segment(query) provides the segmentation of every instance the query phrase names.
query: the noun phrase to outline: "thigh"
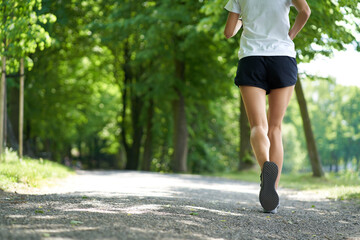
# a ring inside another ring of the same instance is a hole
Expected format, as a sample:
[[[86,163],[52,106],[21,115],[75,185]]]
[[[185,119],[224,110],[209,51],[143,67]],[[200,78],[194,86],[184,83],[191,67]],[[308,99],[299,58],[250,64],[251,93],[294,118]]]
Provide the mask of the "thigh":
[[[245,107],[249,121],[251,127],[256,126],[262,126],[267,129],[266,105],[266,92],[264,89],[256,87],[248,86],[240,86],[241,95],[244,102]]]
[[[285,87],[271,90],[270,94],[268,96],[269,107],[268,110],[268,122],[269,126],[281,126],[282,121],[283,119],[288,105],[294,90],[294,86],[289,86],[291,87]]]

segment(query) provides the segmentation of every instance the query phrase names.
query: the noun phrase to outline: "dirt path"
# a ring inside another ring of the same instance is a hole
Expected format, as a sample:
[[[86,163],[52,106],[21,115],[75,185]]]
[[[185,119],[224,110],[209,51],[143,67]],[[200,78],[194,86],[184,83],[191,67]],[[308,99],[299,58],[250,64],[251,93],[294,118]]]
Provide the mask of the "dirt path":
[[[360,239],[360,205],[350,202],[331,201],[315,194],[280,189],[281,207],[277,215],[262,214],[258,198],[259,184],[249,183],[201,176],[115,171],[99,171],[91,172],[83,171],[56,187],[38,190],[35,194],[0,194],[0,239],[145,239],[209,239],[213,240],[228,239]]]

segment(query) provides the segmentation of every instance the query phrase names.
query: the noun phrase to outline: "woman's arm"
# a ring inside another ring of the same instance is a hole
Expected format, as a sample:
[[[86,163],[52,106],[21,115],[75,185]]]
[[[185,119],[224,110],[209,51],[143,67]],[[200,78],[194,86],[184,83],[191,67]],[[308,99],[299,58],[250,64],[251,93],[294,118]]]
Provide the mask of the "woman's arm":
[[[298,12],[298,14],[295,20],[294,24],[290,30],[289,33],[290,38],[293,40],[300,31],[303,28],[307,21],[310,16],[311,12],[311,11],[306,1],[307,0],[292,0],[293,5],[294,5]]]
[[[227,39],[233,37],[240,29],[242,25],[242,21],[240,20],[239,19],[239,14],[233,12],[229,12],[225,28],[224,33],[224,34]]]

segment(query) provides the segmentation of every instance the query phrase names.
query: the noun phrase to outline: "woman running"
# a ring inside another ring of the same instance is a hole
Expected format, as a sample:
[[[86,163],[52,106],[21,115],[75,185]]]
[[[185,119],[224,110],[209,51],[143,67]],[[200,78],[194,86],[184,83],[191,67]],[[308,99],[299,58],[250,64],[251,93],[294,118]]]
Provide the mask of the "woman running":
[[[262,170],[260,177],[261,181],[261,187],[259,199],[264,211],[268,213],[276,213],[279,206],[279,197],[276,191],[280,178],[283,161],[283,148],[281,130],[283,118],[294,89],[297,78],[297,68],[295,46],[293,40],[306,23],[311,12],[306,0],[229,0],[225,7],[229,12],[224,33],[227,39],[234,36],[243,25],[243,31],[240,42],[240,49],[238,53],[239,62],[235,79],[235,84],[239,87],[249,121],[251,130],[250,141],[256,158]],[[291,30],[289,20],[290,6],[295,6],[298,13]],[[266,95],[268,95],[268,109],[266,114]]]

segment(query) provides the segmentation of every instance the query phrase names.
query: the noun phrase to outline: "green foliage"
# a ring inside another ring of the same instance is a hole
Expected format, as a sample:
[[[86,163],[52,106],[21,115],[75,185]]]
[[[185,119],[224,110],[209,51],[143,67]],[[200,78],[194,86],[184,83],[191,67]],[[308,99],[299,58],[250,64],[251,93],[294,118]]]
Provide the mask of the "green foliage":
[[[81,221],[75,220],[71,220],[70,223],[71,225],[75,225],[74,226],[83,224],[83,222]]]
[[[68,154],[69,145],[76,147],[81,154],[87,154],[91,155],[94,150],[93,142],[97,139],[101,139],[100,148],[109,149],[109,152],[114,153],[114,145],[117,149],[115,137],[116,113],[117,106],[113,103],[119,102],[116,89],[113,85],[113,77],[108,73],[113,69],[109,63],[112,59],[111,53],[107,48],[98,45],[99,38],[89,38],[85,24],[89,24],[81,18],[88,17],[85,7],[78,8],[76,4],[71,1],[60,3],[49,1],[44,1],[43,8],[44,14],[49,14],[45,11],[51,11],[60,21],[49,26],[49,32],[54,39],[55,43],[52,47],[40,53],[34,54],[34,70],[27,74],[25,116],[28,120],[27,124],[31,126],[31,135],[38,144],[34,146],[36,151],[53,153],[52,159],[60,161]],[[84,141],[86,146],[79,149]],[[85,163],[89,166],[93,163]],[[42,108],[38,107],[40,102]]]
[[[314,132],[323,164],[328,167],[333,171],[339,171],[340,168],[347,168],[349,164],[355,170],[359,170],[360,162],[358,151],[358,147],[360,144],[360,118],[358,114],[360,110],[360,105],[357,99],[360,93],[360,88],[337,85],[328,81],[315,81],[313,82],[306,82],[307,93],[307,101],[311,104],[310,112],[312,116],[314,127]],[[339,165],[343,161],[343,167]]]
[[[360,19],[360,13],[357,1],[346,1],[348,0],[333,1],[329,0],[325,1],[307,0],[308,3],[311,9],[311,15],[306,25],[294,40],[297,51],[297,60],[303,62],[309,62],[318,54],[329,56],[333,53],[333,50],[345,50],[345,45],[349,44],[353,44],[358,47],[360,46],[360,42],[355,37],[356,32],[359,32],[359,28],[354,21],[354,19]],[[290,16],[292,22],[294,21],[296,14],[295,8],[292,8]]]
[[[15,68],[18,64],[17,60],[30,54],[35,52],[38,47],[41,50],[51,45],[51,39],[48,33],[43,26],[48,23],[52,23],[56,21],[56,17],[52,13],[38,15],[37,11],[41,10],[41,0],[29,0],[25,1],[11,0],[4,0],[0,5],[0,17],[1,21],[0,28],[0,54],[15,59],[11,65],[7,65],[11,72],[16,72]],[[31,59],[27,58],[30,63],[26,66],[31,67]]]
[[[140,144],[140,153],[144,152],[145,127],[149,117],[146,111],[151,100],[154,104],[154,115],[152,119],[152,158],[151,171],[170,171],[170,164],[173,151],[173,110],[172,101],[178,97],[178,90],[184,95],[189,135],[189,146],[188,165],[191,172],[203,172],[230,171],[237,168],[239,145],[238,116],[239,110],[239,91],[233,84],[236,67],[239,35],[226,41],[223,35],[227,12],[223,9],[225,2],[220,0],[188,1],[175,0],[141,1],[90,0],[84,1],[64,0],[22,1],[8,0],[1,5],[0,16],[4,11],[4,6],[17,5],[12,8],[6,7],[6,13],[13,11],[24,18],[12,18],[0,27],[0,39],[7,38],[7,44],[3,44],[1,52],[13,57],[8,64],[14,69],[18,69],[17,57],[28,55],[28,66],[33,65],[32,70],[26,72],[25,91],[25,115],[26,143],[35,155],[51,154],[51,158],[60,162],[67,156],[81,161],[85,167],[123,168],[125,161],[125,147],[121,140],[121,133],[125,131],[127,144],[134,144],[134,132],[140,128],[143,134]],[[312,119],[322,119],[313,122],[320,153],[325,165],[334,164],[334,159],[343,164],[357,161],[357,149],[359,134],[356,98],[358,91],[340,87],[321,86],[317,88],[305,85]],[[324,1],[308,0],[313,13],[309,22],[295,40],[299,61],[311,61],[317,54],[330,55],[333,49],[343,50],[346,44],[360,45],[354,37],[358,31],[359,10],[356,1]],[[284,172],[303,171],[308,167],[305,142],[296,99],[292,99],[284,121],[283,135],[285,152]],[[175,64],[178,60],[185,63],[184,82],[177,75]],[[7,82],[10,89],[18,87],[14,78]],[[313,100],[312,95],[322,95],[320,100]],[[290,15],[292,23],[295,15],[294,7]],[[125,82],[125,74],[131,74],[130,80]],[[138,125],[134,125],[135,117],[139,118]],[[121,113],[126,102],[124,118]],[[37,47],[44,50],[34,52]]]
[[[347,86],[337,85],[333,79],[326,79],[314,80],[317,78],[312,78],[312,80],[304,79],[303,83],[309,112],[318,149],[322,163],[326,171],[339,171],[342,169],[350,168],[358,171],[360,159],[358,156],[359,136],[359,117],[356,113],[360,111],[357,99],[359,94],[359,88],[354,86]],[[283,135],[284,153],[285,151],[283,171],[287,173],[290,172],[308,171],[310,167],[306,152],[306,148],[301,119],[298,117],[299,108],[294,96],[290,103],[284,120]]]
[[[108,2],[100,4],[106,12],[107,17],[98,21],[94,21],[90,26],[93,31],[99,33],[101,37],[101,43],[107,46],[111,51],[114,57],[114,68],[123,66],[123,74],[116,76],[116,80],[119,84],[121,90],[126,88],[131,95],[125,101],[133,102],[134,97],[138,97],[143,101],[145,106],[150,99],[154,100],[155,110],[153,133],[154,149],[162,149],[154,152],[154,169],[168,169],[170,159],[168,155],[172,155],[172,136],[173,120],[169,115],[172,111],[171,101],[177,98],[177,90],[185,95],[190,136],[193,131],[192,125],[205,130],[208,123],[209,116],[205,114],[198,114],[198,106],[206,106],[210,102],[224,95],[230,87],[222,79],[226,78],[225,61],[221,49],[217,47],[222,41],[212,39],[211,35],[197,31],[197,24],[202,16],[198,10],[204,5],[200,2],[192,3],[178,2],[174,4],[170,1],[165,0],[156,2],[138,2],[126,1],[119,9],[116,2]],[[188,155],[196,158],[201,156],[202,162],[194,171],[199,171],[203,165],[215,169],[213,162],[220,162],[220,158],[207,149],[217,149],[213,144],[193,136],[195,141],[190,140],[188,149],[198,149],[196,153]],[[132,112],[126,111],[125,118],[119,120],[126,129],[126,139],[130,144],[133,140],[132,136],[134,132]],[[181,61],[185,63],[185,83],[176,76],[175,61]],[[130,82],[123,82],[125,75],[124,68],[127,68],[132,75]],[[127,60],[124,46],[128,46],[131,57]],[[146,116],[144,112],[144,107],[141,113],[141,121],[144,125]],[[114,45],[115,39],[121,43]],[[191,158],[188,164],[193,165]],[[138,27],[142,31],[135,31]]]
[[[306,171],[310,166],[307,151],[306,144],[300,111],[298,103],[294,93],[292,97],[289,104],[283,121],[283,126],[282,135],[284,151],[284,157],[283,172],[286,173],[293,172]],[[307,92],[306,87],[303,91]]]
[[[235,115],[234,111],[231,107],[233,103],[226,97],[219,98],[217,102],[210,102],[207,106],[203,104],[196,104],[188,107],[188,111],[197,118],[190,118],[192,121],[189,127],[190,138],[189,147],[190,145],[188,160],[189,169],[194,173],[207,172],[211,172],[236,168],[237,164],[237,156],[234,150],[238,141],[234,141],[234,139],[238,139],[238,132],[234,132],[234,124],[237,126],[236,117],[233,124],[229,125],[229,122],[224,119],[223,116],[228,116],[229,118]]]

